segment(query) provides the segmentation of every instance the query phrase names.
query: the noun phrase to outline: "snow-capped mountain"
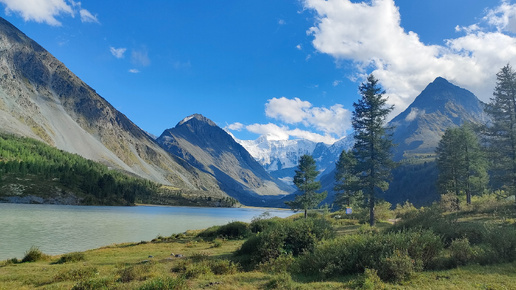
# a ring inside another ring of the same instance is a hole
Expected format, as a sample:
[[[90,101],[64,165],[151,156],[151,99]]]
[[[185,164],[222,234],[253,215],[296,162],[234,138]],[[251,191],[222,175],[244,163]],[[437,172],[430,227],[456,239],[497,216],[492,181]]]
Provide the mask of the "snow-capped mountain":
[[[353,143],[352,138],[346,137],[331,145],[326,144],[321,142],[319,143],[303,139],[287,140],[276,140],[267,135],[264,135],[255,140],[242,140],[234,139],[239,143],[273,176],[291,185],[292,181],[300,157],[305,154],[311,155],[317,161],[317,169],[321,172],[329,172],[333,169],[338,158],[341,152],[350,148]]]

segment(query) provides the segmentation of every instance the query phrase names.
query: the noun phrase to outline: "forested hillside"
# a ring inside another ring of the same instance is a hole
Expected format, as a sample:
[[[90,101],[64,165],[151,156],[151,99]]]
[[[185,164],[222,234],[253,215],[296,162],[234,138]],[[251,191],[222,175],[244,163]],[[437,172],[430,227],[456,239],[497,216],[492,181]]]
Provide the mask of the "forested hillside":
[[[168,187],[118,171],[109,169],[107,166],[55,148],[33,139],[4,134],[0,134],[0,201],[77,204],[96,205],[133,205],[137,203],[149,203],[183,205],[204,205],[230,206],[237,204],[235,200],[228,198],[214,199]]]

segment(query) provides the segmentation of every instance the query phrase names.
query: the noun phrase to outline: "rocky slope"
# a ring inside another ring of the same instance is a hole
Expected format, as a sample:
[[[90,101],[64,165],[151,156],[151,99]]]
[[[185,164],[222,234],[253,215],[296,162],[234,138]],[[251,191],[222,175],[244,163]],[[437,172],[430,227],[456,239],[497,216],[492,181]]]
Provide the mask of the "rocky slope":
[[[179,156],[200,170],[209,174],[218,180],[222,189],[233,197],[245,204],[259,205],[266,204],[272,199],[277,199],[292,192],[292,188],[270,176],[258,162],[254,160],[252,156],[226,132],[210,120],[199,114],[195,114],[184,119],[173,128],[164,131],[162,135],[156,140],[162,147],[172,154]]]
[[[104,163],[114,168],[158,182],[189,190],[203,190],[218,196],[228,196],[220,190],[214,177],[199,170],[178,157],[171,156],[156,144],[149,136],[65,67],[66,66],[4,19],[0,18],[0,131],[16,134],[41,140],[48,144],[69,152],[76,153],[90,159]]]
[[[474,94],[467,90],[454,85],[443,78],[438,77],[424,89],[421,93],[408,108],[393,119],[389,124],[395,127],[393,138],[394,143],[398,144],[395,150],[395,159],[400,160],[404,158],[424,158],[426,154],[432,156],[439,141],[447,128],[459,126],[465,122],[483,123],[487,120],[483,110],[483,104]]]

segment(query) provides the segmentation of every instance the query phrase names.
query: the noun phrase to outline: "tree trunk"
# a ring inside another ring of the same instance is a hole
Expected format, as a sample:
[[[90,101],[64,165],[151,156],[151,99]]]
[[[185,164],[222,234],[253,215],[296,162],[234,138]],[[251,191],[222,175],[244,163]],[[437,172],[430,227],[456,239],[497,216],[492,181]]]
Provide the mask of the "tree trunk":
[[[307,219],[307,209],[305,209],[304,212],[304,218]]]

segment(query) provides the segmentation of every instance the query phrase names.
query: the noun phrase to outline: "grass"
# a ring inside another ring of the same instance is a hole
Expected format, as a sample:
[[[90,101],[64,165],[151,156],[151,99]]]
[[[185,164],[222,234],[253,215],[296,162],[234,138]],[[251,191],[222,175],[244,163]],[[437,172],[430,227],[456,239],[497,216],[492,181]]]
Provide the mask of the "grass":
[[[259,265],[254,269],[246,271],[234,261],[233,253],[241,247],[245,240],[231,239],[220,237],[213,239],[204,239],[198,234],[202,231],[189,231],[183,234],[164,237],[148,242],[118,244],[87,251],[54,256],[47,256],[35,248],[29,250],[26,256],[40,257],[23,263],[14,259],[0,262],[0,289],[153,289],[420,289],[516,289],[516,262],[485,265],[472,264],[455,267],[449,270],[420,271],[413,273],[409,279],[395,283],[381,281],[376,270],[367,270],[363,273],[329,277],[322,280],[318,276],[311,277],[299,272],[287,270],[296,258],[289,256],[281,256],[277,259]],[[502,218],[491,213],[481,214],[477,212],[463,212],[457,214],[456,223],[469,223],[481,225],[487,222],[496,222],[514,227],[514,213]],[[374,229],[349,221],[335,220],[334,225],[339,236],[364,232],[381,232],[393,226],[386,222],[381,223]],[[183,257],[176,257],[179,253]]]

